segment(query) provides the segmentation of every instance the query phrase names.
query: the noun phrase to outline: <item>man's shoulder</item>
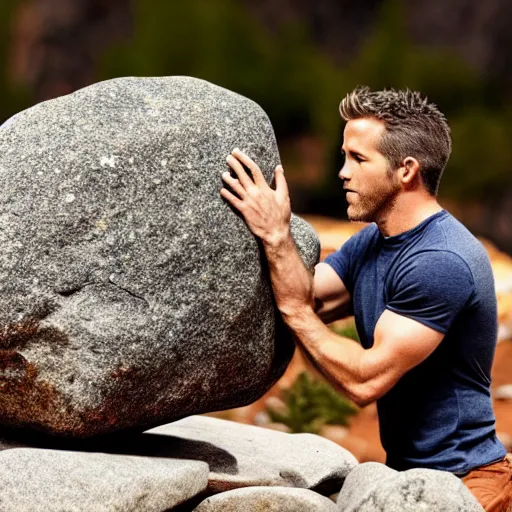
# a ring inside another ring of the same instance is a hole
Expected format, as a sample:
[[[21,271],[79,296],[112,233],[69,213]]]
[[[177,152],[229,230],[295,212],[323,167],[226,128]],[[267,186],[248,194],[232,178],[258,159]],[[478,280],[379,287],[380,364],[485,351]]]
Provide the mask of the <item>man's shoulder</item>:
[[[482,243],[457,219],[447,211],[447,214],[431,225],[423,241],[416,248],[416,253],[424,253],[425,257],[431,256],[432,258],[437,259],[443,255],[449,257],[456,256],[471,268],[488,261],[488,255]]]
[[[493,287],[493,274],[488,254],[484,246],[463,224],[449,213],[430,225],[423,237],[400,254],[396,261],[394,274],[396,277],[407,274],[414,274],[417,279],[421,273],[426,281],[435,276],[444,275],[449,284],[461,279],[470,283],[478,289]]]

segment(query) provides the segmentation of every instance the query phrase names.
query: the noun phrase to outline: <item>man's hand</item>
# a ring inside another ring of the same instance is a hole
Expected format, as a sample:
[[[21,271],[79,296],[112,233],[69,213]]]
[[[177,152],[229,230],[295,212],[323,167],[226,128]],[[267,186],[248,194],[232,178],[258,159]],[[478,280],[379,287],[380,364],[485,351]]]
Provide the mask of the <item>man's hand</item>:
[[[227,162],[238,178],[234,178],[227,170],[221,177],[234,193],[225,188],[221,189],[221,196],[225,199],[242,214],[250,230],[263,241],[266,246],[277,246],[290,238],[290,225],[291,211],[289,193],[282,166],[276,166],[275,173],[276,190],[272,189],[266,182],[260,169],[253,160],[236,148],[227,158]],[[252,175],[252,179],[248,175],[243,166],[244,165],[249,169]]]

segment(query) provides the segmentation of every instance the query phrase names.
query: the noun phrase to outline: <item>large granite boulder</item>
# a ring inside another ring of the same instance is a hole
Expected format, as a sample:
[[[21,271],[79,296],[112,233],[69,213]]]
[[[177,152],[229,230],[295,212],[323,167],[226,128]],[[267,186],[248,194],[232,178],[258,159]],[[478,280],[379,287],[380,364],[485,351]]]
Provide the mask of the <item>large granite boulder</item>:
[[[423,511],[450,512],[482,512],[483,509],[462,481],[453,474],[442,471],[426,469],[412,469],[407,471],[399,472],[381,464],[372,462],[359,465],[349,473],[337,498],[338,512],[414,512]]]
[[[293,353],[293,344],[276,311],[261,248],[242,220],[219,196],[227,153],[237,146],[257,161],[269,183],[279,159],[273,128],[263,110],[250,100],[206,82],[186,77],[124,78],[100,83],[21,112],[0,134],[0,423],[18,427],[30,427],[55,434],[82,437],[124,429],[149,427],[193,414],[245,405],[262,395],[282,374]],[[309,225],[294,216],[292,231],[306,265],[311,268],[318,260],[319,242]]]
[[[142,457],[23,448],[19,448],[0,452],[0,510],[14,512],[111,512],[115,511],[130,512],[165,512],[199,494],[207,487],[208,465],[202,462],[186,460],[182,461]]]

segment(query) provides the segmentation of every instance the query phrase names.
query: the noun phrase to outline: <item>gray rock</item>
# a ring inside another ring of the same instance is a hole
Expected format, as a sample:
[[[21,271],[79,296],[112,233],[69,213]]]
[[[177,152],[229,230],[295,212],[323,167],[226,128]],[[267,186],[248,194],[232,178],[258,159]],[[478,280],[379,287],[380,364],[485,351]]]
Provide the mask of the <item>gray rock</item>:
[[[451,473],[441,471],[424,469],[413,469],[402,472],[398,472],[378,463],[371,462],[358,465],[348,476],[338,496],[337,504],[339,512],[417,512],[421,511],[452,512],[482,512],[482,508],[462,481]]]
[[[259,397],[283,374],[295,347],[276,310],[260,246],[243,221],[219,195],[227,154],[237,146],[257,161],[269,183],[280,160],[272,127],[262,108],[246,98],[203,81],[185,77],[123,78],[100,83],[17,114],[16,121],[0,130],[0,358],[0,423],[37,429],[54,434],[82,437],[129,428],[147,428],[193,414],[246,405]],[[311,227],[295,216],[291,227],[303,259],[311,269],[319,256],[319,242]]]
[[[173,448],[167,455],[174,458],[203,460],[209,462],[210,470],[208,493],[216,493],[247,486],[279,486],[303,488],[314,490],[324,495],[328,495],[338,491],[348,473],[357,465],[357,461],[351,453],[338,445],[320,436],[309,434],[291,434],[204,416],[194,416],[150,430],[144,435],[163,436],[172,436],[167,444]]]
[[[496,400],[501,400],[508,401],[512,400],[512,384],[507,384],[499,387],[494,391],[493,396]]]
[[[195,512],[311,512],[336,512],[336,505],[329,499],[309,490],[284,487],[247,487],[226,492],[207,498],[194,509]]]
[[[201,493],[207,486],[208,467],[206,463],[195,461],[178,461],[152,458],[20,448],[0,452],[0,510],[12,512],[82,512],[86,511],[103,512],[162,512],[170,509]]]

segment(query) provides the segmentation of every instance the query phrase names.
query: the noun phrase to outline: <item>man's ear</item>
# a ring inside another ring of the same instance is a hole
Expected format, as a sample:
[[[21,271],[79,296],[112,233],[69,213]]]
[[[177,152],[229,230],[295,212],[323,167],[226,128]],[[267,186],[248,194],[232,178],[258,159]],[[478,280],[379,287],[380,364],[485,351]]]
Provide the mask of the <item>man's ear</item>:
[[[418,161],[413,157],[407,157],[402,161],[402,165],[399,169],[399,178],[402,183],[406,185],[408,184],[412,184],[415,179],[420,179],[420,165]]]

